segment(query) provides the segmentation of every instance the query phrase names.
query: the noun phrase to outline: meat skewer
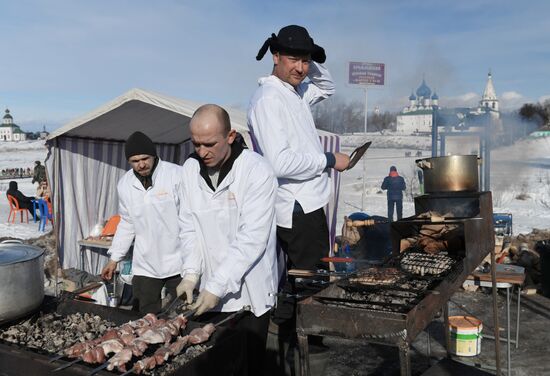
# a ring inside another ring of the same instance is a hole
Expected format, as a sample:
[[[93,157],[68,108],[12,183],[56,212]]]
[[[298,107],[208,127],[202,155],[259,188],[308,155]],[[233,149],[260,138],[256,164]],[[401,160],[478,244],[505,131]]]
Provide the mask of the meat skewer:
[[[179,333],[180,328],[185,326],[187,321],[186,316],[180,315],[173,319],[168,321],[159,319],[153,314],[147,314],[142,319],[124,324],[117,328],[109,330],[101,337],[81,344],[77,344],[65,350],[65,355],[78,358],[54,370],[57,371],[67,368],[80,361],[91,363],[101,363],[105,362],[105,355],[112,353],[117,354],[123,350],[130,351],[130,355],[141,356],[151,342],[139,337],[136,338],[132,331],[139,333],[141,329],[147,331],[153,327],[161,329],[164,334],[168,331],[172,332]],[[106,367],[99,366],[98,371]]]
[[[133,331],[150,326],[158,321],[157,315],[150,313],[135,321],[131,321],[120,326],[121,327],[112,328],[106,331],[105,334],[98,339],[93,339],[88,341],[75,343],[70,347],[64,350],[62,354],[57,355],[49,360],[50,363],[54,362],[64,357],[73,358],[77,358],[86,351],[103,341],[110,339],[121,338],[125,343],[129,340],[128,335],[131,335]]]
[[[116,367],[121,371],[126,372],[125,365],[131,359],[133,355],[140,357],[150,344],[163,343],[168,344],[173,336],[179,335],[181,328],[185,328],[187,321],[187,317],[193,314],[195,310],[190,311],[179,315],[173,319],[167,321],[159,318],[155,323],[147,327],[140,328],[135,332],[140,335],[132,341],[129,345],[120,349],[109,361],[100,360],[104,363],[90,372],[89,375],[92,375],[106,368],[110,371]],[[145,329],[142,331],[138,330]]]
[[[130,370],[124,372],[121,368],[118,369],[124,373],[119,376],[124,376],[133,373],[140,374],[144,370],[149,370],[154,369],[157,365],[161,365],[171,356],[176,356],[182,351],[185,346],[200,344],[206,342],[210,337],[217,327],[232,319],[243,312],[250,310],[250,306],[244,306],[241,310],[237,311],[215,324],[209,323],[201,327],[193,329],[188,336],[180,337],[175,341],[168,345],[165,345],[156,350],[152,356],[137,361]]]

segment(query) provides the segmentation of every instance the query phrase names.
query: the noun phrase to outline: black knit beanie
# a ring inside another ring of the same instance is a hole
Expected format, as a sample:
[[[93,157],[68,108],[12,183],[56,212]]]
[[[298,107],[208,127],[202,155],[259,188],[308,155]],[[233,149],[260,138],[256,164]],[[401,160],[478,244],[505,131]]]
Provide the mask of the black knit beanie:
[[[132,134],[127,140],[125,144],[125,150],[126,160],[133,156],[143,154],[152,156],[156,157],[157,155],[155,146],[151,139],[148,136],[141,132],[137,131]]]

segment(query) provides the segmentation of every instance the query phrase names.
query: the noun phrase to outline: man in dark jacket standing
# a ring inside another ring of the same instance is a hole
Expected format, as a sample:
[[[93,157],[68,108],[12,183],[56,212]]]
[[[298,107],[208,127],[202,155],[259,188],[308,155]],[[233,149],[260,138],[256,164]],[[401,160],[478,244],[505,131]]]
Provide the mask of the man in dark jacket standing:
[[[31,182],[33,184],[36,182],[40,185],[41,182],[46,180],[46,175],[45,166],[40,163],[42,162],[38,161],[35,161],[35,165],[34,169],[33,178]]]
[[[402,217],[402,212],[403,192],[406,188],[405,179],[399,175],[395,166],[391,166],[390,169],[389,175],[385,177],[381,186],[381,190],[387,190],[388,219],[393,222],[394,203],[397,211],[397,218],[399,221]]]

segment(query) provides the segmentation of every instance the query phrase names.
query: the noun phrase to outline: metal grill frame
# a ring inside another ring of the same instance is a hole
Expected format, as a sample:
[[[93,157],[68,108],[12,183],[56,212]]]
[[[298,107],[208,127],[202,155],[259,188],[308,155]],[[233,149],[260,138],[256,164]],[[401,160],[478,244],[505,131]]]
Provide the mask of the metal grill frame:
[[[464,249],[457,252],[454,256],[458,259],[462,256],[450,273],[446,275],[435,289],[436,293],[427,295],[413,308],[407,314],[364,309],[330,306],[325,305],[315,300],[315,296],[306,299],[297,305],[297,332],[300,351],[300,372],[302,376],[309,375],[307,335],[317,335],[362,340],[373,343],[398,346],[399,350],[401,376],[411,376],[409,352],[410,344],[428,325],[443,308],[452,295],[462,284],[467,277],[494,248],[495,243],[492,216],[492,201],[491,192],[458,192],[456,193],[425,195],[414,198],[417,215],[429,211],[436,211],[443,214],[449,213],[458,218],[450,219],[440,223],[456,224],[460,226],[464,242]],[[392,223],[391,228],[392,252],[395,258],[399,256],[401,240],[417,233],[416,228],[426,224],[435,224],[425,219],[409,218]],[[318,294],[337,295],[338,286],[332,285]]]

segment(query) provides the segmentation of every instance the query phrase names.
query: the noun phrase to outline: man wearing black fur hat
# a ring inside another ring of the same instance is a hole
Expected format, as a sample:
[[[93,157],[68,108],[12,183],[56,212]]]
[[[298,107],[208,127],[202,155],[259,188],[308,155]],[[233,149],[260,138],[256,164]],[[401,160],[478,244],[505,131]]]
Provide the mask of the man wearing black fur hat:
[[[305,28],[295,25],[289,25],[267,39],[255,59],[260,60],[269,49],[273,56],[273,74],[259,79],[259,87],[252,97],[248,111],[248,124],[257,151],[267,159],[273,168],[279,183],[276,207],[277,223],[277,236],[286,255],[288,268],[310,269],[327,268],[319,260],[329,254],[329,232],[323,207],[328,203],[331,191],[328,176],[328,169],[345,170],[349,164],[349,156],[339,153],[324,153],[315,126],[310,106],[324,100],[334,93],[334,84],[328,71],[322,64],[326,59],[324,48],[315,44]],[[285,323],[294,320],[294,307],[289,307],[285,312],[284,304],[278,308]]]
[[[117,187],[120,219],[111,247],[107,252],[111,258],[101,274],[104,279],[110,280],[118,264],[125,256],[134,241],[132,262],[134,307],[143,313],[158,313],[161,309],[161,291],[164,286],[172,297],[176,297],[176,288],[180,281],[181,263],[178,216],[180,203],[179,196],[182,180],[182,166],[160,160],[157,155],[155,146],[150,138],[141,132],[135,132],[126,141],[125,152],[128,162],[132,168],[120,180]]]

